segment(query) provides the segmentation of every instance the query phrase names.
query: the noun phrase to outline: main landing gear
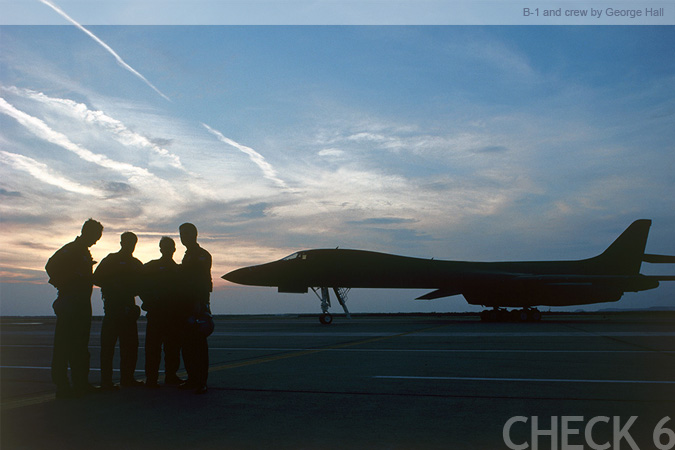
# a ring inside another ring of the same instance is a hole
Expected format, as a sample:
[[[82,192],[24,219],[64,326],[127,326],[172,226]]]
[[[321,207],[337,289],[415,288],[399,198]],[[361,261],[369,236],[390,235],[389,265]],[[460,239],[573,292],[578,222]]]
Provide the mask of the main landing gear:
[[[331,307],[329,289],[325,287],[317,288],[312,287],[311,289],[321,301],[322,314],[319,318],[319,320],[322,324],[327,325],[332,323],[333,319],[332,315],[328,312],[330,305]],[[347,317],[351,319],[351,316],[346,305],[347,295],[350,289],[348,288],[332,288]]]
[[[491,310],[485,310],[480,313],[481,320],[487,322],[504,322],[508,321],[517,322],[537,322],[541,320],[542,314],[537,308],[526,308],[518,310],[513,310],[509,311],[505,309],[497,307]]]

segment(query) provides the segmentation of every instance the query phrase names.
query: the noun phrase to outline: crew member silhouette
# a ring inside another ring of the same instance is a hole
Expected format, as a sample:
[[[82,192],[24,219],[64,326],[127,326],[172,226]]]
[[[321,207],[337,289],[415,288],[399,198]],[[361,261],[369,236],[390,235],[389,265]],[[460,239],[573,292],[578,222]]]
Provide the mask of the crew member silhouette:
[[[105,313],[101,331],[101,388],[105,390],[115,390],[119,387],[113,383],[113,360],[116,343],[119,338],[121,362],[120,366],[122,386],[138,386],[144,384],[134,379],[134,372],[136,367],[138,350],[138,341],[137,320],[140,314],[140,309],[135,303],[135,296],[139,294],[142,268],[142,263],[132,255],[137,242],[136,234],[130,232],[126,232],[121,235],[121,248],[119,252],[110,254],[101,261],[94,273],[94,283],[101,287]]]
[[[91,296],[93,287],[92,274],[94,262],[89,250],[102,236],[103,226],[97,221],[90,219],[83,224],[80,236],[57,251],[48,261],[45,268],[50,278],[48,282],[57,288],[59,294],[52,305],[57,317],[55,331],[51,375],[56,387],[56,398],[78,397],[96,390],[88,381],[90,355],[88,349],[92,315]],[[71,369],[72,387],[68,378],[68,368],[69,364]]]
[[[141,296],[143,302],[142,307],[146,312],[147,321],[145,345],[145,363],[146,387],[159,387],[158,378],[162,347],[164,350],[165,372],[165,384],[179,384],[183,381],[176,374],[180,365],[180,335],[183,316],[180,301],[178,275],[178,266],[173,259],[176,248],[174,240],[168,237],[162,237],[159,243],[161,258],[146,263],[143,267],[143,290]]]
[[[207,392],[207,382],[209,362],[207,335],[198,325],[205,318],[211,320],[210,303],[210,293],[212,289],[211,267],[212,263],[212,256],[197,243],[197,228],[192,223],[184,223],[179,228],[181,243],[187,248],[179,268],[182,287],[182,292],[185,297],[186,306],[188,311],[188,317],[183,330],[183,358],[188,375],[188,380],[180,385],[180,389],[195,389],[195,393],[202,394]]]

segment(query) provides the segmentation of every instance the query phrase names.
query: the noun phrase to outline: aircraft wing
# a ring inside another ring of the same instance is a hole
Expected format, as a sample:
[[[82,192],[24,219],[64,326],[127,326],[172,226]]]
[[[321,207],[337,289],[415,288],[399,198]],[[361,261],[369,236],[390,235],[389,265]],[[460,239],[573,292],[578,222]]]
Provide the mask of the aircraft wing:
[[[439,289],[434,291],[433,291],[426,294],[415,299],[418,300],[432,300],[440,298],[448,297],[462,294],[462,291],[458,289]]]
[[[419,297],[415,300],[430,300],[464,294],[469,294],[486,290],[493,292],[506,291],[540,291],[550,288],[560,287],[577,288],[599,288],[608,287],[634,292],[651,289],[658,287],[660,281],[675,281],[675,276],[653,276],[637,275],[633,276],[613,275],[600,275],[538,274],[491,273],[480,276],[473,275],[471,282],[461,282],[462,287],[440,288]]]

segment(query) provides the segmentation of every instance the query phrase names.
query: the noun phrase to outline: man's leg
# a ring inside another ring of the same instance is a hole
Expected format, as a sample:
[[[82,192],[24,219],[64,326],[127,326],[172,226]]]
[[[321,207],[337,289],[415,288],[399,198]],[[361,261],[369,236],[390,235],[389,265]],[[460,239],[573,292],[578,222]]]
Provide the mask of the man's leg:
[[[165,365],[165,383],[170,384],[177,384],[182,381],[176,374],[180,367],[180,361],[181,341],[179,332],[180,323],[177,321],[166,321],[162,324],[163,328],[164,357]]]
[[[209,363],[208,347],[207,338],[200,335],[194,342],[195,350],[195,368],[197,385],[196,389],[196,393],[201,394],[205,393],[207,389],[207,383]]]
[[[105,315],[103,320],[101,334],[101,351],[100,355],[101,377],[101,387],[104,389],[113,389],[115,385],[114,385],[112,377],[113,373],[113,362],[115,347],[117,341],[118,335],[116,320],[112,319],[109,315]]]
[[[69,350],[70,345],[69,338],[69,332],[70,328],[66,317],[62,315],[57,317],[54,338],[53,354],[51,368],[51,374],[52,380],[56,386],[56,391],[57,397],[65,397],[69,395],[71,387],[68,376]]]
[[[153,385],[157,384],[161,355],[161,347],[162,343],[161,336],[161,325],[156,318],[149,316],[147,318],[145,345],[145,372],[147,385]]]
[[[88,378],[90,363],[90,354],[88,348],[91,325],[91,315],[83,313],[72,322],[72,348],[70,361],[73,384],[73,388],[83,394],[88,392],[93,389],[89,383]]]
[[[136,381],[134,377],[137,362],[138,350],[138,333],[136,319],[131,320],[125,317],[121,326],[120,338],[121,374],[121,384],[124,386],[135,386],[144,384],[140,381]]]

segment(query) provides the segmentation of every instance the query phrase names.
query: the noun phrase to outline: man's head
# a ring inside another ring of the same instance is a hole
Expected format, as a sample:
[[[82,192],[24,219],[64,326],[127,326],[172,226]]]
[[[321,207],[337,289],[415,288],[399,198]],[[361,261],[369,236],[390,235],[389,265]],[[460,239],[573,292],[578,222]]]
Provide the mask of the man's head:
[[[188,247],[196,245],[198,232],[196,226],[191,223],[185,223],[179,226],[179,230],[181,242],[184,246]]]
[[[129,231],[122,233],[120,242],[122,251],[127,253],[132,254],[135,248],[136,244],[138,240],[135,234]]]
[[[159,242],[159,246],[161,254],[165,257],[172,257],[175,252],[176,248],[175,243],[173,239],[169,237],[162,237]]]
[[[103,227],[101,223],[91,218],[83,224],[81,232],[81,237],[84,241],[88,247],[93,245],[100,239],[102,235]]]

